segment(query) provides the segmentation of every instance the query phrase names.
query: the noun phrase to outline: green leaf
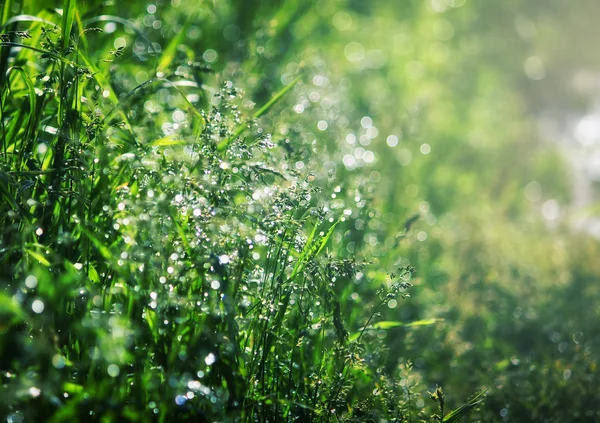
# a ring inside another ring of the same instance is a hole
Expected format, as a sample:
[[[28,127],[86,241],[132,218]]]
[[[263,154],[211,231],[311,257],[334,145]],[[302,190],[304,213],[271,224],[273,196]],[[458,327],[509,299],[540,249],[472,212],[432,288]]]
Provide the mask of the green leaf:
[[[457,422],[461,419],[469,414],[475,407],[479,405],[484,401],[486,392],[491,388],[487,387],[469,401],[446,415],[443,420],[443,423],[453,423]]]
[[[99,283],[101,282],[100,277],[96,269],[92,264],[88,264],[88,276],[91,282],[92,281],[94,283]]]

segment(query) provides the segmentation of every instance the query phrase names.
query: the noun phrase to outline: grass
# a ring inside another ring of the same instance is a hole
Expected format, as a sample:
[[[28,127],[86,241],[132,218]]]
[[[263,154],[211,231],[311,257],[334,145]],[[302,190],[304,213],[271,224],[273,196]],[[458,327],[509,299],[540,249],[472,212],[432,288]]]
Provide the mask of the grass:
[[[561,227],[549,233],[534,213],[547,198],[568,201],[559,156],[525,141],[533,137],[522,105],[507,72],[513,64],[523,73],[517,49],[492,61],[495,41],[514,17],[508,6],[434,2],[328,2],[223,0],[194,4],[63,2],[51,4],[33,1],[0,4],[0,417],[10,423],[34,421],[163,422],[329,422],[592,421],[598,414],[597,318],[597,242]],[[539,187],[539,200],[525,200],[526,185]]]
[[[359,264],[331,253],[328,244],[348,215],[337,211],[308,173],[296,171],[301,139],[273,140],[266,115],[273,114],[303,79],[300,73],[254,113],[248,111],[240,91],[207,63],[179,59],[180,35],[158,54],[156,46],[148,47],[148,63],[157,63],[158,77],[132,82],[145,64],[119,65],[125,49],[109,47],[115,36],[103,35],[96,22],[129,23],[110,15],[94,16],[67,0],[61,10],[38,8],[33,15],[16,13],[17,5],[3,4],[0,74],[5,75],[0,89],[2,136],[0,168],[0,269],[4,284],[0,299],[2,317],[0,367],[3,371],[0,412],[10,421],[149,421],[363,421],[367,414],[403,421],[422,412],[402,399],[411,389],[380,368],[386,348],[371,335],[367,344],[362,335],[391,326],[376,322],[378,310],[396,296],[405,296],[413,270],[405,268],[380,290],[378,303],[372,311],[348,303],[354,282],[364,277]]]

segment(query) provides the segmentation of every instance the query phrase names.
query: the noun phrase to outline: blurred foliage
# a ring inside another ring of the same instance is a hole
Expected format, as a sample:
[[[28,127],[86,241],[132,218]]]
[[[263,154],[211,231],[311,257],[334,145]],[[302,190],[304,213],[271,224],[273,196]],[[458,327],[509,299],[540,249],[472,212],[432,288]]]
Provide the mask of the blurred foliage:
[[[591,100],[569,83],[579,71],[597,66],[597,56],[568,47],[594,39],[584,25],[600,12],[596,2],[427,0],[387,1],[226,0],[130,2],[11,0],[0,5],[1,140],[0,163],[0,325],[1,415],[8,421],[454,421],[600,421],[598,358],[598,241],[571,229],[569,167],[561,153],[539,135],[537,117],[581,112]]]

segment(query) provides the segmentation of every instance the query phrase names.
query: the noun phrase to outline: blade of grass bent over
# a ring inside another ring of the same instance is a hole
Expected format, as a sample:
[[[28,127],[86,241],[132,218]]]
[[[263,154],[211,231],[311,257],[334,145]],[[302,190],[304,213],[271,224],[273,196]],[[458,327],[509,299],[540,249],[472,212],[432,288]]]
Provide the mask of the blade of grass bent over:
[[[46,24],[54,27],[55,23],[37,16],[29,15],[19,15],[9,18],[4,24],[0,25],[0,29],[2,29],[13,23],[30,22],[37,22]]]
[[[15,47],[24,48],[35,51],[39,53],[44,54],[53,58],[59,60],[64,63],[72,66],[77,67],[77,64],[63,57],[49,51],[41,49],[28,45],[20,43],[10,42],[0,42],[0,47]]]

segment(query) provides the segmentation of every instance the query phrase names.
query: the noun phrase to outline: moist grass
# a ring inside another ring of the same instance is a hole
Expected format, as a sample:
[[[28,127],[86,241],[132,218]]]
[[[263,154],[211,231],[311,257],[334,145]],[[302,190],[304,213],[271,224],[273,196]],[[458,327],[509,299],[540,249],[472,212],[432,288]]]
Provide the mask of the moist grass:
[[[284,422],[289,421],[410,421],[426,417],[409,364],[388,372],[384,366],[387,349],[376,334],[407,322],[381,322],[378,313],[391,299],[407,297],[414,269],[406,265],[394,270],[378,289],[364,288],[365,303],[351,301],[356,281],[365,278],[364,265],[331,249],[331,238],[342,231],[354,210],[340,211],[309,170],[296,165],[309,154],[300,135],[276,140],[271,134],[277,114],[291,106],[285,100],[304,85],[301,69],[286,83],[262,95],[264,102],[255,106],[243,95],[244,77],[232,82],[224,71],[211,69],[211,55],[189,61],[179,36],[163,47],[153,44],[129,21],[103,13],[101,8],[80,9],[76,2],[66,0],[61,9],[41,8],[23,14],[17,2],[4,2],[1,9],[0,86],[0,277],[2,281],[0,341],[0,414],[10,422],[45,421],[153,422],[194,421]],[[444,417],[443,391],[436,392],[441,421],[456,421],[482,400],[480,396]],[[127,62],[125,49],[116,39],[136,32],[142,53]],[[124,26],[115,33],[104,34],[98,23]]]

